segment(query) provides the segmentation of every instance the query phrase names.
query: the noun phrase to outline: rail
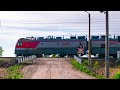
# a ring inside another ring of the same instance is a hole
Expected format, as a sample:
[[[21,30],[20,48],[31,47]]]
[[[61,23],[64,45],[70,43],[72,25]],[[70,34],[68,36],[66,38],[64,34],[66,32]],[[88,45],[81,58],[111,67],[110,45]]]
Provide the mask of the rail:
[[[95,58],[90,60],[95,61],[103,61],[105,59],[101,59],[97,58],[99,59]]]
[[[17,57],[15,57],[0,57],[1,58],[12,58],[10,59],[15,58]]]

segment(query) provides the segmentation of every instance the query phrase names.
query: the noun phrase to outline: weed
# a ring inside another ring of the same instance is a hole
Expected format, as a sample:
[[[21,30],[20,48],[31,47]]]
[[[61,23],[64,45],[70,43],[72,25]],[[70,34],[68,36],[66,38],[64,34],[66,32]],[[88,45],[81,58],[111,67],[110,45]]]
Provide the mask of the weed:
[[[120,79],[120,72],[118,72],[112,77],[115,79]]]
[[[20,74],[20,70],[21,70],[23,66],[19,64],[18,66],[18,64],[13,66],[12,66],[8,68],[8,72],[9,76],[8,74],[7,79],[19,79],[23,77],[21,73]]]
[[[87,62],[89,62],[87,60],[82,63],[84,64],[81,64],[77,61],[75,59],[71,59],[71,62],[74,68],[75,68],[86,73],[95,77],[99,79],[104,79],[104,76],[95,74],[95,73],[89,70],[87,66],[88,66]],[[97,65],[96,63],[95,65]]]
[[[97,69],[101,67],[99,62],[98,61],[94,61],[96,62],[93,64],[93,69]]]
[[[84,60],[82,64],[86,66],[88,66],[88,60]]]

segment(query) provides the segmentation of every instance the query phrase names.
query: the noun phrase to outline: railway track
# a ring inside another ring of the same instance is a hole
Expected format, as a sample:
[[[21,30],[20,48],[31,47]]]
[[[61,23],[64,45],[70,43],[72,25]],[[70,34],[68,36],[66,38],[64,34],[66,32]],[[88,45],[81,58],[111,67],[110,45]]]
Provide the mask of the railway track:
[[[1,58],[17,58],[15,57],[0,57]]]

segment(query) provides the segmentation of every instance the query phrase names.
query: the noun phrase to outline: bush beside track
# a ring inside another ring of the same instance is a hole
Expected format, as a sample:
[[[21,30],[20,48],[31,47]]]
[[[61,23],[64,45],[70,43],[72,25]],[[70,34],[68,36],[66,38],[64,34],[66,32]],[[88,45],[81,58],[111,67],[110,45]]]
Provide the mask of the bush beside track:
[[[22,79],[23,75],[22,76],[21,69],[25,66],[31,64],[30,60],[29,62],[20,63],[22,64],[17,64],[17,60],[14,58],[0,58],[0,79]]]
[[[87,62],[86,61],[81,64],[77,61],[75,59],[71,59],[71,62],[74,68],[76,68],[76,69],[84,72],[95,77],[99,79],[105,79],[105,77],[101,75],[99,75],[89,70],[87,66]]]

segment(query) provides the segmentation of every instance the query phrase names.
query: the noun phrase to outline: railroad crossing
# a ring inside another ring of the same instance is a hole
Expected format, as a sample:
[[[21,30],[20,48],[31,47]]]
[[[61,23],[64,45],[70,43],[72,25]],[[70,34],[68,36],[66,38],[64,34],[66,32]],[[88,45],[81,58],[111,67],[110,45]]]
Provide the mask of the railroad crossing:
[[[24,79],[95,79],[95,78],[82,72],[75,69],[73,67],[70,62],[70,58],[35,58],[33,61],[33,65],[29,65],[23,68],[22,71],[24,75]]]

